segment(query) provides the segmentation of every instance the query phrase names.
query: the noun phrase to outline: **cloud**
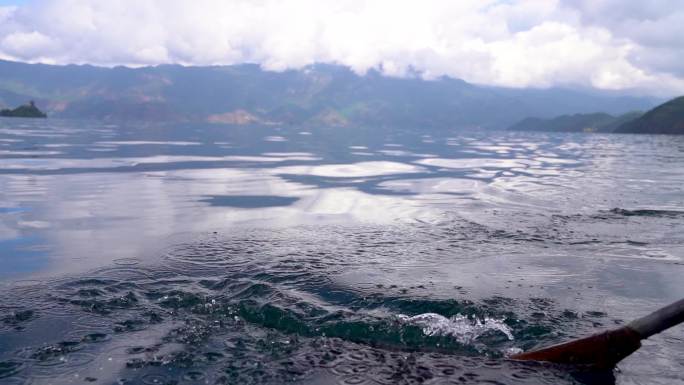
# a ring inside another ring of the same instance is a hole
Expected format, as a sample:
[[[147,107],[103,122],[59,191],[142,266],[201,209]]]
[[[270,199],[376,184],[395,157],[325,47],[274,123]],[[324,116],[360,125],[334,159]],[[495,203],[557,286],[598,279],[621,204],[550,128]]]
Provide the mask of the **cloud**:
[[[46,36],[39,32],[34,31],[32,32],[15,32],[3,37],[0,43],[6,53],[15,57],[25,59],[50,57],[48,56],[44,56],[54,53],[55,43],[50,37]]]
[[[298,68],[317,62],[344,64],[361,73],[373,68],[394,76],[419,73],[426,78],[449,76],[476,83],[516,87],[579,86],[619,90],[635,90],[657,94],[684,93],[684,67],[680,65],[684,49],[684,12],[673,1],[575,0],[507,0],[372,0],[194,0],[141,0],[136,2],[121,0],[46,0],[17,7],[0,7],[0,58],[55,63],[87,63],[109,66],[121,64],[138,66],[165,63],[199,65],[257,63],[270,70]]]

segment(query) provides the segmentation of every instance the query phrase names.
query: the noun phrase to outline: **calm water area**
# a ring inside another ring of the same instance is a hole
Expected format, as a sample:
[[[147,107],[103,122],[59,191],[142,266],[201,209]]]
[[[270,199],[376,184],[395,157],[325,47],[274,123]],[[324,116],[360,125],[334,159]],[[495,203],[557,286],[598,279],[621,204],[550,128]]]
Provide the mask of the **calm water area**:
[[[118,124],[88,121],[0,119],[0,384],[611,384],[684,384],[684,327],[677,327],[650,339],[612,373],[583,374],[552,365],[515,363],[505,359],[508,354],[579,337],[616,326],[684,296],[684,136],[562,134],[466,130],[432,131],[427,129],[260,127],[185,124]]]

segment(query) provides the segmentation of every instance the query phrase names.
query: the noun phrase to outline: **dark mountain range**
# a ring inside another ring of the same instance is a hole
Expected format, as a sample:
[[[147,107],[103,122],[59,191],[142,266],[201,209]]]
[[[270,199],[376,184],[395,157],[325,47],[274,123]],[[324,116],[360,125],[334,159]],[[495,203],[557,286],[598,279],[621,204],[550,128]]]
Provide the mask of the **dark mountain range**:
[[[549,119],[545,119],[533,117],[527,118],[511,126],[509,129],[523,131],[540,131],[563,132],[612,132],[619,126],[625,123],[641,116],[642,112],[631,112],[619,116],[615,116],[605,113],[576,114],[572,115],[564,115]]]
[[[31,99],[46,107],[49,116],[75,118],[175,121],[203,121],[232,124],[300,124],[337,126],[362,125],[430,127],[469,127],[502,128],[527,116],[551,117],[561,114],[584,113],[601,110],[615,115],[638,109],[648,109],[660,102],[653,98],[621,96],[610,92],[582,91],[567,89],[514,89],[478,86],[450,78],[431,79],[386,77],[374,70],[361,77],[345,67],[329,65],[314,65],[301,70],[270,72],[250,64],[230,66],[202,67],[188,67],[169,65],[142,68],[77,66],[57,66],[0,61],[0,106],[13,106]]]
[[[622,133],[637,133],[660,134],[684,134],[684,96],[669,101],[649,111],[639,118],[625,123],[616,128],[615,132]]]
[[[645,113],[637,112],[631,112],[618,116],[602,113],[564,115],[549,119],[533,117],[528,117],[509,127],[510,130],[538,131],[567,132],[589,132],[622,133],[663,134],[684,134],[684,96],[669,101],[656,107]]]

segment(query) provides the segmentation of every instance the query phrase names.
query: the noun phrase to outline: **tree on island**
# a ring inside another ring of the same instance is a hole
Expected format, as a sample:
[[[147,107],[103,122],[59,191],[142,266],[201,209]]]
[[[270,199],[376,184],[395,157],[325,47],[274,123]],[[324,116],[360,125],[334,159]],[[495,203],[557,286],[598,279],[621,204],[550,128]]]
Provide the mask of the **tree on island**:
[[[20,106],[12,110],[6,109],[0,110],[0,116],[5,117],[10,117],[33,118],[45,118],[48,116],[38,108],[32,99],[28,104]]]

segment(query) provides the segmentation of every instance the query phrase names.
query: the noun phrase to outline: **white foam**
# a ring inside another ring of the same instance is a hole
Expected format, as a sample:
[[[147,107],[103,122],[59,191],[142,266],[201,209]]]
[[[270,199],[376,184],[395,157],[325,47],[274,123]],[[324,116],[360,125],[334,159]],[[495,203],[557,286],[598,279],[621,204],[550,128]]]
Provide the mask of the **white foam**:
[[[501,319],[497,319],[486,317],[482,320],[476,319],[469,319],[468,317],[458,314],[450,318],[434,313],[425,313],[410,317],[405,315],[398,315],[397,318],[404,323],[420,327],[425,335],[430,336],[449,336],[453,337],[459,342],[463,344],[469,344],[487,332],[492,331],[498,331],[506,335],[509,340],[513,340],[514,338],[510,329]]]

